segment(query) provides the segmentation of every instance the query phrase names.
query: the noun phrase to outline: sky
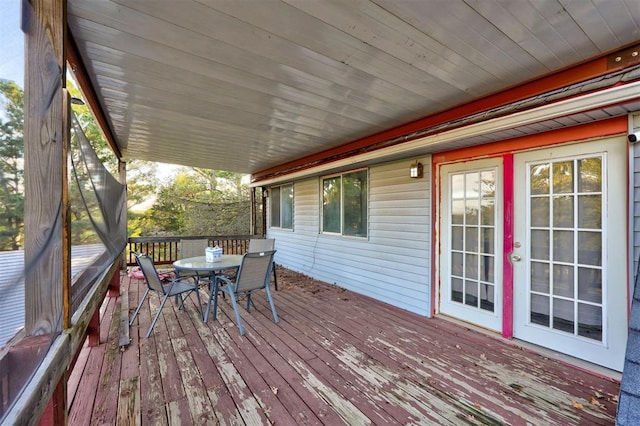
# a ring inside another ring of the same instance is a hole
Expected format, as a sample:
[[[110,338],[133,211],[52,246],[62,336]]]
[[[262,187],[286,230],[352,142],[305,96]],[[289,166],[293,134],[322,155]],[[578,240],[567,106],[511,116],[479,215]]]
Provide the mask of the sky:
[[[20,87],[24,87],[24,35],[20,28],[20,0],[0,0],[0,78],[15,81]]]

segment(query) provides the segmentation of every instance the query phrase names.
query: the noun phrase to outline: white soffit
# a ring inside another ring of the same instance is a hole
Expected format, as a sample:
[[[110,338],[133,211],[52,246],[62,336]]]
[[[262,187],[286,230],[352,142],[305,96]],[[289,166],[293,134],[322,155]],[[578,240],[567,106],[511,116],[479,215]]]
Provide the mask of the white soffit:
[[[407,142],[357,155],[287,174],[250,183],[250,187],[265,186],[329,172],[352,166],[361,165],[382,160],[436,152],[438,147],[452,141],[486,135],[512,128],[527,125],[605,107],[615,103],[617,104],[640,99],[640,81],[607,89],[597,92],[512,114],[431,135]]]

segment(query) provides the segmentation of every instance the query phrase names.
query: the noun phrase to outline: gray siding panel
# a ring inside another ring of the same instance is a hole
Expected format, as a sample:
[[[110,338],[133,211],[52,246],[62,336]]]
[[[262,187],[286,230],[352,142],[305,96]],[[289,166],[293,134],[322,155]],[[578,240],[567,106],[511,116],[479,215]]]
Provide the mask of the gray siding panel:
[[[430,157],[419,158],[424,167],[425,175],[422,179],[411,179],[408,175],[409,165],[415,158],[372,166],[369,170],[369,238],[354,238],[320,233],[320,180],[316,177],[294,182],[294,231],[268,227],[268,237],[276,239],[276,261],[284,266],[321,280],[371,297],[428,317],[431,312],[431,195]]]

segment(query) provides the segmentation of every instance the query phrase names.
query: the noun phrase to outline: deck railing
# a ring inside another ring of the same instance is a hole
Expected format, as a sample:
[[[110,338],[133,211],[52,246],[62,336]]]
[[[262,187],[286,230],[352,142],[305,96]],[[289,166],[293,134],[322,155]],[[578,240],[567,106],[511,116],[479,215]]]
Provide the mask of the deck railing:
[[[129,237],[126,253],[127,266],[132,266],[136,265],[134,253],[141,253],[149,255],[157,265],[163,265],[170,264],[179,259],[179,250],[180,240],[189,239],[208,239],[210,247],[218,246],[222,248],[224,254],[243,254],[247,251],[249,240],[253,238],[263,238],[262,236],[250,235],[235,235],[231,236],[171,236],[149,237]]]

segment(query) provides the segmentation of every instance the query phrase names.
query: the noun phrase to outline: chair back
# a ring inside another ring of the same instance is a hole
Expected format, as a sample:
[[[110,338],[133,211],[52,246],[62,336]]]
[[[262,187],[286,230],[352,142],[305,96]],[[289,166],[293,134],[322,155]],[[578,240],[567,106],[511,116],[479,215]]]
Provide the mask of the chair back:
[[[156,269],[152,260],[148,255],[135,253],[135,257],[137,262],[141,269],[148,287],[150,290],[158,292],[161,294],[164,294],[164,287],[159,277]]]
[[[250,253],[261,252],[271,251],[275,250],[275,239],[250,239],[249,242],[248,251],[246,251]]]
[[[237,276],[235,286],[236,293],[240,293],[263,288],[269,283],[275,250],[267,251],[251,253],[246,253],[243,257]]]
[[[199,256],[205,256],[205,251],[209,244],[208,239],[180,239],[179,255],[181,259]]]

